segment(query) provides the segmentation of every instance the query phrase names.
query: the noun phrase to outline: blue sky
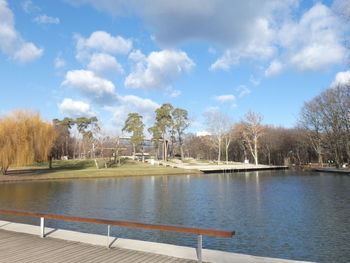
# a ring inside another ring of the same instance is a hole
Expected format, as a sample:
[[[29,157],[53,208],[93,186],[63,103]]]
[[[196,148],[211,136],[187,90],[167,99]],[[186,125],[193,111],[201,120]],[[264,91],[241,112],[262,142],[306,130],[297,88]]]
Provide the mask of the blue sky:
[[[96,115],[109,133],[117,133],[129,112],[138,112],[143,115],[146,123],[151,124],[154,117],[153,110],[163,103],[171,102],[175,107],[187,108],[193,122],[191,132],[205,130],[203,113],[218,109],[238,122],[248,110],[261,113],[264,117],[264,123],[287,127],[292,127],[296,124],[299,112],[304,102],[309,100],[331,85],[346,82],[350,79],[348,68],[348,50],[345,46],[349,27],[341,14],[342,10],[349,10],[350,4],[348,0],[327,1],[269,0],[248,0],[244,1],[206,0],[151,1],[141,0],[68,0],[56,1],[34,0],[0,0],[0,44],[1,114],[20,108],[39,110],[45,119]]]

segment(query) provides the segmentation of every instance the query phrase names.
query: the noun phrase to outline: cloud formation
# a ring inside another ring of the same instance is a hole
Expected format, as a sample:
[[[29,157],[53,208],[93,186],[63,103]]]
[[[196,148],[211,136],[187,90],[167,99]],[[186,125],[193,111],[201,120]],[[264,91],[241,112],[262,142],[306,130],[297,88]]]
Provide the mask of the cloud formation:
[[[219,58],[210,66],[210,70],[228,70],[232,67],[230,66],[239,64],[242,59],[262,60],[266,60],[274,56],[277,51],[276,47],[272,43],[275,36],[275,32],[270,27],[268,19],[264,18],[257,18],[251,28],[249,30],[253,33],[250,37],[244,41],[235,44],[231,47],[226,48],[223,55]]]
[[[341,64],[346,56],[347,51],[343,44],[343,35],[349,29],[331,9],[323,4],[317,3],[303,14],[299,20],[288,19],[282,20],[281,24],[276,24],[272,21],[267,19],[257,20],[260,21],[255,28],[256,32],[255,37],[250,38],[245,46],[236,46],[227,49],[221,57],[211,65],[210,70],[222,69],[226,70],[230,69],[232,65],[238,65],[241,59],[247,59],[260,60],[273,59],[270,63],[269,67],[265,70],[265,76],[272,76],[281,73],[284,68],[292,67],[302,71],[322,71],[335,64]]]
[[[238,93],[238,97],[241,98],[245,96],[250,94],[251,92],[251,91],[248,87],[244,85],[240,85],[236,90]]]
[[[134,112],[138,113],[143,116],[143,120],[146,125],[150,126],[154,122],[155,116],[155,110],[161,106],[159,104],[149,99],[145,99],[137,96],[131,95],[124,96],[118,96],[118,106],[109,107],[108,110],[113,113],[113,121],[116,127],[120,129],[122,128],[129,112]]]
[[[116,58],[108,54],[104,53],[94,53],[91,57],[90,61],[87,66],[88,69],[96,73],[96,74],[113,73],[123,74],[124,70],[122,66],[117,60]]]
[[[30,0],[25,0],[27,1],[23,1],[21,4],[23,11],[27,13],[28,14],[40,11],[41,10],[38,6],[34,5],[32,1]]]
[[[314,71],[326,69],[328,66],[340,63],[346,58],[347,51],[342,42],[343,40],[343,35],[347,29],[338,16],[329,8],[322,4],[318,3],[303,14],[299,21],[295,22],[285,23],[279,33],[279,43],[286,50],[285,55],[286,56],[285,63],[295,67],[300,70],[310,70]]]
[[[279,61],[277,60],[273,60],[265,71],[265,76],[268,77],[278,75],[281,71],[282,73],[283,68],[283,64]]]
[[[188,56],[185,52],[178,50],[170,50],[166,49],[158,52],[152,52],[146,57],[139,51],[132,52],[129,57],[129,59],[135,62],[133,70],[126,78],[124,84],[126,87],[136,89],[147,89],[151,90],[164,89],[171,89],[172,85],[172,82],[179,78],[182,72],[189,72],[194,67],[195,63]]]
[[[169,94],[169,97],[174,98],[180,96],[182,94],[181,90],[171,90]]]
[[[339,86],[350,85],[350,71],[344,71],[346,72],[341,72],[337,73],[334,80],[330,85],[331,88],[334,88]]]
[[[179,43],[187,40],[198,39],[202,39],[217,43],[224,46],[236,44],[245,40],[250,37],[253,32],[249,29],[253,28],[257,18],[267,14],[268,1],[254,0],[238,1],[206,0],[185,0],[171,1],[155,0],[151,3],[146,0],[106,0],[102,1],[94,0],[65,0],[73,4],[90,4],[99,10],[103,10],[114,15],[121,15],[126,11],[130,11],[142,17],[145,21],[155,31],[155,37],[159,42],[171,45]]]
[[[65,67],[66,65],[66,64],[65,60],[61,57],[61,53],[59,54],[58,54],[54,61],[54,65],[56,69]]]
[[[78,91],[87,98],[93,102],[102,106],[107,105],[113,104],[117,100],[117,96],[116,91],[114,84],[110,81],[101,77],[97,76],[94,72],[87,70],[71,70],[66,73],[65,79],[62,83],[62,85],[66,85]]]
[[[130,39],[126,39],[120,36],[114,36],[104,31],[95,31],[87,39],[79,35],[76,35],[77,45],[76,43],[77,53],[76,58],[80,61],[84,61],[90,58],[92,54],[97,52],[101,53],[116,54],[128,54],[132,47],[132,42]]]
[[[185,41],[197,39],[216,44],[223,48],[223,54],[210,66],[210,70],[228,70],[234,65],[239,64],[242,59],[266,62],[271,65],[266,71],[267,76],[275,75],[281,72],[281,68],[295,68],[301,71],[321,71],[333,65],[342,63],[347,52],[343,44],[345,34],[349,29],[331,8],[321,3],[317,3],[300,15],[295,12],[299,6],[299,0],[257,0],[235,1],[211,0],[186,0],[170,1],[156,0],[151,3],[146,0],[66,0],[77,5],[82,4],[90,4],[99,10],[105,11],[114,15],[120,15],[127,12],[139,15],[154,32],[154,39],[159,43],[167,47],[173,47]],[[348,8],[348,0],[336,0],[334,6],[338,9]],[[280,63],[277,68],[276,60]]]
[[[234,100],[236,99],[234,95],[230,94],[226,94],[228,95],[223,95],[215,96],[214,98],[216,101],[224,103],[236,101]]]
[[[64,116],[73,118],[80,117],[90,117],[94,115],[94,114],[90,109],[90,105],[87,103],[80,101],[76,101],[69,98],[65,98],[58,106],[58,107],[60,111]]]
[[[18,62],[22,64],[32,61],[40,57],[43,53],[43,49],[39,48],[34,44],[30,42],[26,42],[21,36],[19,32],[16,30],[15,25],[13,12],[10,9],[6,0],[0,0],[0,50],[4,53],[8,55],[13,59]]]
[[[58,24],[60,23],[60,19],[56,17],[51,17],[44,14],[45,15],[40,15],[34,18],[34,22],[38,23],[39,24]]]

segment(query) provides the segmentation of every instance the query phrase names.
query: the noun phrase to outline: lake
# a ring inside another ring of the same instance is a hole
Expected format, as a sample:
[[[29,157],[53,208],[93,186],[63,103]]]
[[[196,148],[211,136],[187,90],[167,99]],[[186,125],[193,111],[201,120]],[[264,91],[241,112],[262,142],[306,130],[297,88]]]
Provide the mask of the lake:
[[[350,262],[350,176],[311,172],[289,171],[274,171],[247,172],[228,174],[214,174],[179,176],[153,176],[105,179],[65,180],[0,184],[0,206],[4,208],[26,210],[76,216],[185,226],[229,230],[236,230],[236,235],[232,239],[203,236],[203,247],[207,248],[261,256],[321,262]],[[196,246],[196,236],[184,234],[146,230],[112,227],[112,236],[190,246]],[[106,234],[107,226],[48,220],[47,226],[92,233]],[[39,225],[39,219],[0,215],[2,219]]]

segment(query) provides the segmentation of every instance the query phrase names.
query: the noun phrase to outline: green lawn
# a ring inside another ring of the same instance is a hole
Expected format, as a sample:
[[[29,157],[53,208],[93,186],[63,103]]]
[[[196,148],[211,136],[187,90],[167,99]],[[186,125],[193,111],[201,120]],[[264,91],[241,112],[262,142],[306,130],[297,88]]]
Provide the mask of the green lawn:
[[[96,178],[114,177],[135,176],[160,175],[170,175],[183,174],[200,173],[199,171],[193,170],[189,170],[160,166],[156,166],[136,161],[124,159],[121,163],[121,165],[116,167],[96,169],[94,160],[58,160],[53,162],[53,169],[48,169],[48,163],[33,164],[25,167],[13,167],[9,170],[9,174],[5,176],[0,176],[0,182],[20,181],[27,180],[37,180],[60,179]],[[104,167],[104,160],[98,160],[100,167]]]

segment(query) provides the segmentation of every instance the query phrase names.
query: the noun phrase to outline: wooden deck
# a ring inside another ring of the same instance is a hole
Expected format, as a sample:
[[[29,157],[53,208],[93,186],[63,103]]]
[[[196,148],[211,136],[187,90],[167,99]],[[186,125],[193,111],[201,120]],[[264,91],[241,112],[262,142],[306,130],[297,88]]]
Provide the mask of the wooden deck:
[[[149,253],[126,249],[116,248],[107,249],[106,247],[92,245],[76,242],[61,240],[48,237],[42,238],[33,235],[8,231],[0,230],[0,262],[9,263],[15,262],[19,263],[24,262],[30,263],[41,262],[55,263],[88,262],[133,262],[158,263],[173,262],[175,263],[196,262],[196,261]]]
[[[322,172],[333,173],[343,174],[350,175],[350,170],[348,169],[344,169],[328,168],[315,168],[314,171]]]
[[[200,171],[204,173],[220,173],[247,172],[251,171],[272,170],[281,170],[288,169],[288,166],[263,165],[247,164],[237,164],[229,165],[231,164],[211,165],[191,165],[177,164],[166,162],[159,162],[164,166],[168,166],[168,167],[185,169],[190,170],[196,170]]]

